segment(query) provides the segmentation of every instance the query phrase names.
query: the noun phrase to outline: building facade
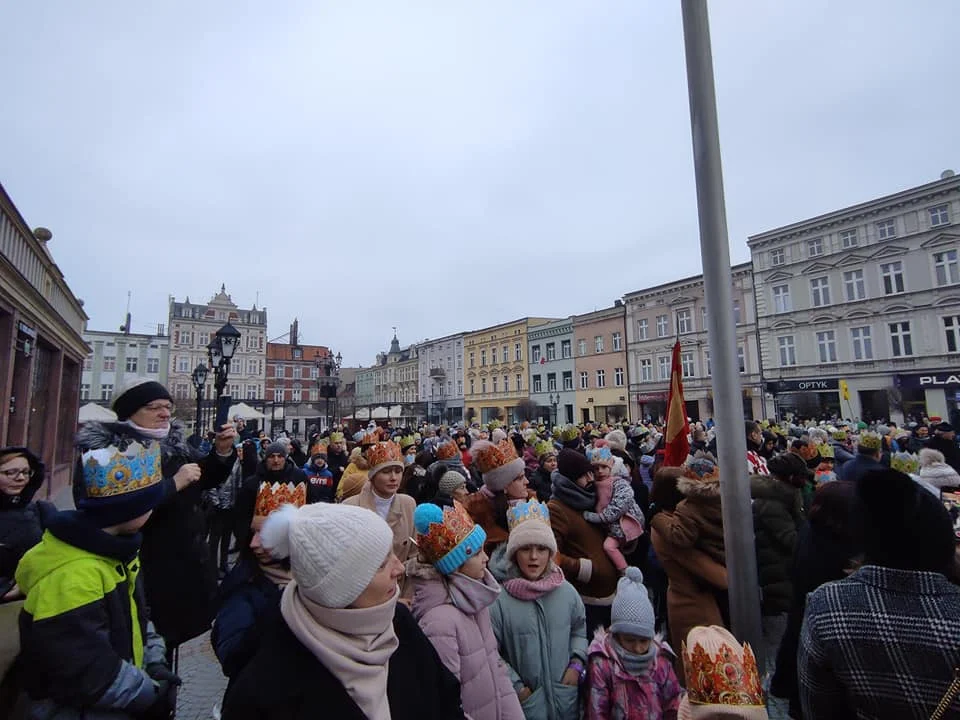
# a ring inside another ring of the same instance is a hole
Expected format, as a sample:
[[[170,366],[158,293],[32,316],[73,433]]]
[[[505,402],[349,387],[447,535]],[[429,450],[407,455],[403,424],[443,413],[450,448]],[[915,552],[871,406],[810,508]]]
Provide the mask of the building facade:
[[[330,349],[325,346],[300,344],[299,339],[298,323],[296,319],[290,328],[289,343],[268,342],[266,350],[266,368],[264,413],[267,417],[266,426],[270,434],[274,435],[282,429],[292,436],[302,437],[309,426],[315,424],[325,430],[337,413],[336,377],[327,377],[321,364],[330,357]]]
[[[419,347],[415,344],[402,349],[395,332],[388,353],[378,353],[373,367],[356,369],[355,402],[356,410],[353,419],[357,421],[372,420],[414,423],[426,417],[426,403],[421,403],[419,387],[420,369]]]
[[[229,321],[241,334],[240,344],[231,363],[226,392],[236,401],[263,401],[265,397],[267,326],[267,308],[257,309],[256,304],[250,310],[240,309],[222,287],[208,304],[191,303],[188,296],[183,303],[170,298],[169,309],[169,349],[168,388],[176,401],[195,398],[196,393],[190,376],[198,364],[208,365],[207,346],[217,331]],[[212,372],[204,391],[204,399],[215,399]]]
[[[432,423],[456,423],[463,419],[464,398],[463,385],[464,381],[463,366],[463,334],[457,334],[434,340],[426,340],[418,344],[418,390],[420,402],[427,407],[426,416]]]
[[[573,317],[574,385],[576,389],[576,414],[573,422],[618,422],[630,417],[629,401],[629,381],[625,324],[626,311],[622,301],[617,300],[612,307]]]
[[[553,424],[574,422],[576,402],[576,392],[574,388],[573,323],[572,317],[531,327],[528,332],[528,379],[529,397],[537,406],[536,420]]]
[[[673,346],[679,337],[681,347],[681,365],[687,416],[695,420],[706,420],[714,415],[712,371],[707,326],[707,309],[704,291],[703,276],[699,275],[625,295],[630,378],[630,399],[633,416],[639,419],[664,417],[670,381]],[[744,417],[751,419],[764,417],[762,370],[759,358],[752,272],[750,263],[733,266],[731,275],[738,362],[740,368]]]
[[[515,407],[520,401],[529,399],[528,368],[525,356],[527,351],[529,329],[550,322],[554,318],[533,318],[529,317],[466,333],[464,337],[465,421],[486,423],[497,418],[510,423],[515,422]]]
[[[80,389],[80,403],[93,402],[107,406],[112,399],[114,390],[126,380],[138,377],[150,378],[166,386],[168,381],[169,341],[164,324],[158,324],[156,333],[152,335],[120,332],[85,331],[82,338],[92,348],[84,361]]]
[[[43,227],[32,231],[4,189],[0,184],[0,408],[0,446],[27,446],[43,460],[48,475],[36,499],[53,497],[70,485],[75,458],[73,440],[77,427],[82,363],[90,350],[81,336],[88,318],[79,299],[70,290],[48,247],[52,235]]]
[[[753,236],[748,241],[753,263],[760,346],[768,397],[781,415],[819,416],[833,414],[848,418],[904,420],[904,416],[932,415],[960,421],[960,377],[957,373],[960,355],[960,180],[947,170],[940,180]]]

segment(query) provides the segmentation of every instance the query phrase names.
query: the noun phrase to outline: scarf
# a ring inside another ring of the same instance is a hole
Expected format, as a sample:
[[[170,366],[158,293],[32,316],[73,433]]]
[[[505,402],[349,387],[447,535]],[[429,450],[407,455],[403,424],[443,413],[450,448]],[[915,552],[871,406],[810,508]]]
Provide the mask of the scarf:
[[[387,695],[388,663],[399,644],[392,624],[399,592],[387,602],[375,607],[358,609],[336,609],[322,607],[301,593],[294,579],[286,586],[281,599],[281,613],[287,625],[297,638],[337,679],[369,720],[391,720],[391,714]]]
[[[172,426],[168,423],[165,427],[157,429],[144,428],[136,424],[132,421],[128,419],[120,423],[130,427],[143,436],[151,439],[160,440],[166,439]]]
[[[265,564],[259,561],[258,566],[265,577],[282,590],[292,581],[292,574],[290,569],[285,569],[280,563],[273,563]]]
[[[476,580],[457,572],[443,578],[451,603],[459,610],[467,615],[475,615],[494,603],[499,595],[501,588],[489,569],[485,569],[483,580]]]
[[[532,601],[537,600],[558,587],[564,582],[564,576],[562,570],[553,564],[552,570],[548,570],[546,574],[539,579],[532,581],[522,577],[512,578],[504,581],[503,586],[509,595],[521,601]]]
[[[635,677],[639,677],[647,672],[648,669],[658,652],[658,648],[655,642],[651,641],[647,652],[643,654],[637,654],[626,651],[611,635],[610,638],[612,646],[626,672]]]
[[[556,471],[552,474],[553,484],[553,491],[552,496],[570,508],[577,511],[594,510],[596,506],[596,492],[593,487],[583,488],[565,476]]]

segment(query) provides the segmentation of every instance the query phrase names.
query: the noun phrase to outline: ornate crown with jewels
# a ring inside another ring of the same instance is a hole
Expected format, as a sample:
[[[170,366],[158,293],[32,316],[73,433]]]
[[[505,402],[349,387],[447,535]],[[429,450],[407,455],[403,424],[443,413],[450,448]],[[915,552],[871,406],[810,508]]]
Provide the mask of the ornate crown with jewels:
[[[530,500],[518,503],[508,508],[506,515],[507,515],[508,530],[511,532],[518,526],[525,522],[534,521],[538,521],[543,523],[550,527],[550,515],[549,510],[546,504],[540,502],[535,499]]]
[[[162,478],[160,445],[156,441],[143,444],[134,441],[121,450],[115,446],[86,451],[81,456],[86,496],[90,498],[103,498],[121,495],[143,489],[160,482]]]
[[[299,507],[305,506],[307,498],[306,494],[307,488],[306,483],[275,483],[261,482],[257,497],[255,502],[254,517],[265,517],[282,506],[289,504]]]
[[[719,627],[698,627],[691,630],[688,640],[695,638],[691,651],[683,642],[682,651],[689,700],[692,704],[703,705],[748,706],[764,707],[765,701],[755,657],[748,643],[744,643],[742,648],[728,631]],[[709,646],[709,651],[700,641]]]

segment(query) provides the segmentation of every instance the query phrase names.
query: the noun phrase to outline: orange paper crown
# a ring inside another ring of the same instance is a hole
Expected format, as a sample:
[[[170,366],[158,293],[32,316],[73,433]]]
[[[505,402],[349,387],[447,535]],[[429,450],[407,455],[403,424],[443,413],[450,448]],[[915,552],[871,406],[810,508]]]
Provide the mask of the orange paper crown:
[[[306,504],[306,483],[284,483],[286,484],[261,482],[255,504],[254,517],[265,517],[285,504],[291,504],[297,507],[301,507]]]
[[[361,445],[372,445],[378,442],[380,437],[379,428],[367,433],[362,437],[361,441]]]
[[[367,449],[366,454],[366,458],[369,465],[372,468],[389,463],[403,463],[403,455],[399,445],[391,441],[385,441],[381,442],[377,442]]]
[[[750,645],[744,642],[741,652],[738,642],[724,628],[714,627],[706,628],[700,627],[692,629],[688,641],[697,634],[698,638],[693,644],[692,651],[688,651],[686,641],[682,645],[682,650],[689,703],[701,705],[752,706],[764,707],[765,703],[756,661]],[[712,648],[712,652],[707,650],[700,641],[700,637]]]
[[[509,441],[504,441],[496,445],[487,441],[477,441],[470,449],[474,465],[481,474],[486,474],[508,463],[517,457],[515,450]],[[512,449],[512,456],[506,454]],[[504,444],[510,446],[505,449]]]
[[[441,509],[437,506],[418,506],[415,518],[417,529],[416,543],[424,559],[431,564],[441,563],[463,543],[462,553],[457,553],[447,560],[448,568],[440,567],[441,571],[445,573],[453,571],[482,548],[486,536],[459,502],[454,501],[454,507],[445,507]]]
[[[449,460],[458,456],[460,452],[456,443],[451,440],[447,440],[441,443],[440,443],[436,450],[436,460]]]

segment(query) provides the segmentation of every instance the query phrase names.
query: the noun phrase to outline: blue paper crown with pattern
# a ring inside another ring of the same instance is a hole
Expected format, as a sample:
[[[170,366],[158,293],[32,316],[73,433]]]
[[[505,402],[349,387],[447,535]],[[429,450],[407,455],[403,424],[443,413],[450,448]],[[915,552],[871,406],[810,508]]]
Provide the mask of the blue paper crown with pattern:
[[[587,449],[586,454],[588,461],[592,464],[613,464],[613,456],[609,447],[605,446],[598,447],[591,447]]]
[[[547,505],[538,501],[535,498],[527,501],[516,504],[508,508],[506,513],[507,519],[508,529],[512,532],[514,528],[525,522],[536,520],[545,523],[549,528],[550,524],[550,513]]]
[[[83,478],[87,498],[104,498],[118,496],[144,489],[160,482],[162,478],[160,445],[154,441],[145,445],[135,442],[130,444],[122,451],[115,446],[86,451],[82,455]]]

